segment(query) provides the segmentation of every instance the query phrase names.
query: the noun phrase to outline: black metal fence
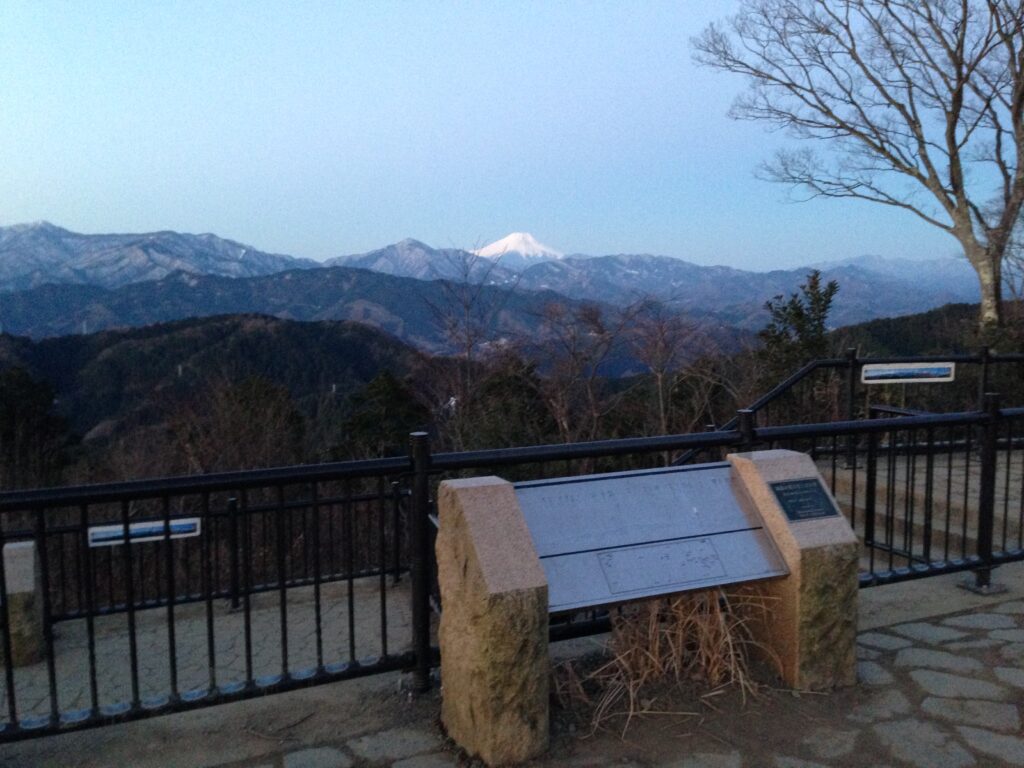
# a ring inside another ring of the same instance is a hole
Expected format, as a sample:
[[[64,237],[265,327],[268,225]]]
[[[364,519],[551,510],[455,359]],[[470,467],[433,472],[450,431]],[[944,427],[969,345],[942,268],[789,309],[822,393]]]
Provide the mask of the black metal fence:
[[[755,410],[741,411],[730,427],[705,433],[432,455],[427,434],[414,433],[408,457],[236,473],[0,494],[0,596],[8,595],[7,577],[18,543],[32,543],[38,556],[44,648],[40,659],[21,664],[4,663],[1,741],[206,705],[323,682],[398,669],[412,669],[415,687],[426,688],[437,656],[431,633],[435,486],[445,478],[496,473],[511,479],[577,475],[661,466],[677,460],[718,461],[726,452],[785,447],[811,454],[863,544],[862,587],[972,569],[978,586],[984,589],[1000,562],[1024,559],[1024,408],[1002,408],[992,395],[981,409],[939,415],[886,406],[873,409],[877,418],[806,424],[759,424]],[[2,658],[18,660],[19,624],[14,600],[3,597]],[[552,623],[554,639],[602,631],[608,625],[603,615],[592,614]]]
[[[8,595],[7,578],[19,544],[32,543],[38,562],[44,647],[38,663],[3,664],[4,721],[0,740],[220,702],[317,683],[409,667],[413,662],[408,592],[408,460],[403,458],[6,494],[0,496],[0,543],[4,544],[0,595]],[[3,600],[2,658],[19,660],[19,634],[26,620],[14,599]]]

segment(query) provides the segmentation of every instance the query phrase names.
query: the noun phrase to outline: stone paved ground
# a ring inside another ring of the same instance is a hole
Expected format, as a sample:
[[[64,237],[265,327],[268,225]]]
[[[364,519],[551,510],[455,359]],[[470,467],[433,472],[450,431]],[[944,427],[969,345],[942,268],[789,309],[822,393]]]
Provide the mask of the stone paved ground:
[[[644,718],[623,737],[606,731],[587,738],[560,725],[549,756],[535,766],[664,766],[674,768],[919,768],[1024,766],[1024,563],[996,572],[1012,589],[1000,597],[976,597],[955,588],[959,578],[947,577],[862,591],[859,687],[830,694],[802,694],[773,690],[744,705],[734,694],[681,703],[698,715]],[[437,726],[439,698],[436,693],[412,700],[398,690],[398,677],[383,676],[167,717],[0,747],[0,767],[77,766],[84,768],[111,766],[201,768],[344,768],[350,766],[418,768],[469,764],[442,736]]]
[[[99,617],[94,624],[98,701],[103,708],[131,700],[127,614]],[[90,692],[87,634],[85,620],[64,621],[54,625],[58,705],[61,712],[88,707]],[[150,609],[136,613],[140,699],[144,701],[166,694],[170,687],[169,642],[165,609]],[[177,606],[174,621],[179,690],[204,689],[209,681],[207,622],[204,603]],[[282,669],[280,604],[276,592],[253,595],[250,616],[253,677],[277,675]],[[214,651],[217,683],[223,685],[246,680],[244,610],[232,610],[226,600],[214,602]],[[312,586],[287,590],[288,669],[292,672],[316,667],[317,657],[314,594]],[[353,584],[355,660],[381,655],[385,648],[382,642],[380,583],[378,578],[358,579]],[[322,658],[327,663],[350,661],[347,582],[332,582],[321,587]],[[50,706],[48,669],[45,662],[16,670],[15,688],[21,719],[47,715]],[[387,617],[387,651],[393,653],[407,649],[411,643],[410,601],[407,578],[395,586],[388,580],[384,592]],[[5,683],[0,675],[0,701],[5,701]]]

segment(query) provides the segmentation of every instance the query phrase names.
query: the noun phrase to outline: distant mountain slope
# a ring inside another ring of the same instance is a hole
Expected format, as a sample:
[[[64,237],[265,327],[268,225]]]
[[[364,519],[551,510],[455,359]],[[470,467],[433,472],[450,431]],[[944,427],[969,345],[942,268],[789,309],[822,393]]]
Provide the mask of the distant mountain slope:
[[[222,378],[237,381],[256,374],[288,388],[299,402],[331,395],[344,398],[386,369],[399,376],[412,369],[419,356],[412,348],[383,333],[357,323],[298,323],[262,316],[236,315],[179,321],[126,331],[113,331],[33,341],[0,334],[0,368],[19,365],[53,385],[61,412],[67,415],[78,434],[86,434],[102,421],[114,432],[123,420],[165,419],[167,414],[149,413],[174,400],[174,395],[197,391],[197,386]]]
[[[245,245],[210,234],[185,234],[167,231],[141,234],[79,234],[45,222],[0,227],[0,291],[21,290],[51,283],[96,285],[111,288],[142,281],[157,280],[175,272],[219,275],[229,277],[249,277],[294,269],[320,266],[316,262],[284,255],[266,253]]]
[[[259,277],[238,279],[177,274],[164,279],[111,289],[76,285],[50,285],[5,295],[0,303],[0,331],[39,338],[139,326],[188,318],[234,313],[257,313],[295,320],[350,320],[370,325],[420,349],[433,353],[452,352],[444,327],[445,320],[457,319],[462,309],[453,298],[460,289],[458,284],[390,276],[362,269],[335,267],[312,270],[296,270]],[[478,322],[486,323],[489,338],[535,338],[546,307],[552,303],[574,305],[579,302],[554,293],[512,290],[496,286],[473,287]],[[710,336],[725,349],[735,348],[739,332],[713,320],[705,320]]]
[[[474,281],[495,285],[511,284],[516,280],[513,270],[505,268],[504,259],[499,263],[460,249],[436,249],[417,240],[409,238],[392,245],[366,253],[339,257],[326,261],[325,266],[345,266],[367,269],[384,274],[425,280],[446,279],[460,280],[468,278]]]
[[[600,256],[562,256],[523,233],[516,233],[475,252],[452,249],[435,249],[417,240],[407,240],[370,253],[334,259],[331,263],[364,268],[386,274],[421,279],[470,279],[493,285],[515,285],[524,290],[548,290],[574,298],[622,306],[644,297],[655,297],[688,312],[708,314],[724,322],[750,330],[760,329],[768,319],[763,304],[776,295],[795,292],[813,267],[761,272],[718,266],[702,266],[673,257],[644,254],[624,254]],[[977,301],[977,281],[969,265],[957,259],[944,259],[922,262],[865,257],[838,263],[819,265],[826,280],[837,279],[841,286],[830,317],[834,327],[882,316],[896,316],[924,311],[950,302]],[[525,253],[510,249],[522,247]]]
[[[922,313],[896,318],[880,318],[838,329],[834,334],[839,348],[858,347],[863,356],[909,356],[977,352],[977,325],[979,308],[978,304],[957,303],[944,306]]]
[[[674,305],[691,312],[713,312],[729,323],[748,329],[759,329],[767,321],[764,303],[775,295],[794,293],[805,280],[810,268],[764,272],[745,271],[722,266],[706,267],[669,257],[645,255],[615,255],[583,258],[570,257],[533,266],[523,272],[519,282],[520,288],[552,290],[576,298],[622,304],[644,295],[672,301]],[[830,317],[834,327],[881,316],[894,316],[922,311],[950,302],[977,299],[977,282],[970,276],[960,284],[930,286],[913,272],[900,277],[846,265],[822,270],[825,280],[836,279],[841,286]]]

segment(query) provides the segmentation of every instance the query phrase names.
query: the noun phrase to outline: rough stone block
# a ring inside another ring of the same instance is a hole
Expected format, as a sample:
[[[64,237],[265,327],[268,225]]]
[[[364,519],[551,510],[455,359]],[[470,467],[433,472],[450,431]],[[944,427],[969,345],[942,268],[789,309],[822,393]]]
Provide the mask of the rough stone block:
[[[822,690],[856,684],[856,643],[858,592],[858,558],[860,546],[856,536],[842,515],[795,521],[786,517],[769,483],[778,481],[820,478],[817,468],[807,455],[784,449],[729,455],[734,472],[737,493],[746,493],[756,507],[790,571],[789,576],[764,583],[759,589],[770,601],[766,617],[755,617],[751,623],[758,642],[770,649],[784,681],[791,687],[808,690]]]
[[[13,542],[4,545],[2,556],[7,593],[1,598],[6,600],[9,619],[12,663],[15,667],[31,665],[42,661],[44,656],[44,637],[42,588],[40,566],[34,542]],[[0,645],[0,659],[4,650]]]
[[[439,583],[444,607],[439,628],[442,688],[442,720],[449,736],[468,752],[492,766],[516,764],[540,755],[547,749],[549,737],[548,589],[546,579],[511,484],[495,477],[442,482],[439,492],[439,531],[436,545]]]

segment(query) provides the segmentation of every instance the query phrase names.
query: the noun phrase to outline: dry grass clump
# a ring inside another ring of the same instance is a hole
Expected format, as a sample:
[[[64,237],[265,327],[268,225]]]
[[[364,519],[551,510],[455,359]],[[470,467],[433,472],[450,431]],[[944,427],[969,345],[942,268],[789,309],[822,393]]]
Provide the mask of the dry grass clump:
[[[556,670],[554,688],[560,703],[568,710],[590,709],[590,727],[595,730],[623,718],[623,736],[635,716],[650,714],[696,715],[700,713],[658,708],[657,703],[682,689],[704,689],[702,700],[722,692],[725,687],[738,688],[745,702],[747,694],[757,694],[757,685],[750,675],[750,652],[755,646],[748,623],[766,612],[766,598],[748,590],[729,593],[716,588],[628,604],[614,611],[608,657],[592,669],[567,661]]]

